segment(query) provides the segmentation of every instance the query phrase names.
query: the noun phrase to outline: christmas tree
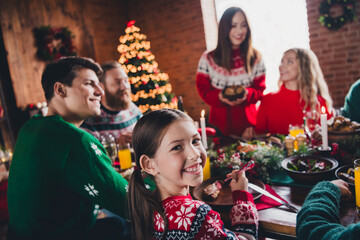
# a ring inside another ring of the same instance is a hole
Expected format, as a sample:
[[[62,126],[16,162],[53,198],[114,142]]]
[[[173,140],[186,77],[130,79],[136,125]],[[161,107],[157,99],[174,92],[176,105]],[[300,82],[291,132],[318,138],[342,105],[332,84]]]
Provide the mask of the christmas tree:
[[[124,32],[127,33],[119,38],[120,43],[117,50],[120,54],[119,62],[128,75],[132,90],[132,100],[139,108],[143,113],[149,111],[164,108],[177,108],[177,100],[171,92],[172,88],[170,83],[168,74],[161,72],[158,68],[158,63],[154,60],[155,56],[150,52],[150,42],[146,40],[146,36],[140,33],[140,29],[134,25],[135,21],[130,21],[127,25],[127,27]]]

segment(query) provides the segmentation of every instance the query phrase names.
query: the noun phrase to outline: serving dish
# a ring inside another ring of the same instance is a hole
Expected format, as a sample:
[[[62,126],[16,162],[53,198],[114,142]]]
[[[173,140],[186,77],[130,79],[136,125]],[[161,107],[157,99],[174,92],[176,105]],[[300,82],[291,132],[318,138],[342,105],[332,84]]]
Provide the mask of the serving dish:
[[[313,155],[307,156],[294,156],[284,159],[281,164],[282,168],[285,169],[289,176],[295,181],[302,184],[309,185],[313,185],[318,182],[323,180],[327,180],[334,176],[335,169],[338,167],[338,163],[336,159]],[[316,165],[321,169],[323,165],[329,167],[317,172],[312,172],[304,170],[307,166],[309,170],[314,168],[311,168]],[[307,164],[307,165],[298,164],[297,166],[304,166],[304,168],[300,168],[299,170],[295,170],[291,168],[291,164],[296,164],[300,161]]]

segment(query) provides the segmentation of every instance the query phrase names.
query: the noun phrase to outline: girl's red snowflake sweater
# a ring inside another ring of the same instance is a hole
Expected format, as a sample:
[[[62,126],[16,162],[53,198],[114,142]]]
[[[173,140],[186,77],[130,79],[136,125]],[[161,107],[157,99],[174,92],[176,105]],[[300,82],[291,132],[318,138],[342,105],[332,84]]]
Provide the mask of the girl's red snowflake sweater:
[[[162,201],[168,223],[166,237],[165,239],[257,239],[258,223],[259,219],[252,195],[245,191],[238,190],[232,193],[234,204],[230,212],[230,216],[232,224],[231,230],[225,229],[219,213],[212,210],[210,206],[201,201],[193,200],[190,194],[186,196],[178,196],[170,197]],[[155,211],[154,218],[154,231],[153,235],[154,239],[163,239],[164,229],[164,222],[160,215]]]

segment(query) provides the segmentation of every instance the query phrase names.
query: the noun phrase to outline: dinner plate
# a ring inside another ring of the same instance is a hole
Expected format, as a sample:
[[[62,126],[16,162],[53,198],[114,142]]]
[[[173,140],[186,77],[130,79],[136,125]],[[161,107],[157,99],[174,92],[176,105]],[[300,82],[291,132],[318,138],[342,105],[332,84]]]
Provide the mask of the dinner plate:
[[[218,180],[220,178],[210,178],[210,179],[203,181],[204,182],[193,189],[193,197],[198,200],[204,201],[205,202],[211,206],[233,206],[233,202],[231,190],[229,184],[224,184],[223,188],[221,189],[219,194],[217,198],[211,201],[203,198],[203,192],[204,188]],[[257,179],[249,178],[249,182],[250,182],[262,188],[263,189],[265,189],[265,184],[261,181]],[[255,202],[258,199],[263,195],[249,188],[248,190],[253,196]]]

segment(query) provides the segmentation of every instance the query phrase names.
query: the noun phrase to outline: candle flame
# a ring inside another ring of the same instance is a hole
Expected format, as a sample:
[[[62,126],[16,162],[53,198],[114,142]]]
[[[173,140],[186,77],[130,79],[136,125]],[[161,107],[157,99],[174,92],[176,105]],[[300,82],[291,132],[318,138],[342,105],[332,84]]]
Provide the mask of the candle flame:
[[[204,108],[201,112],[201,117],[204,117],[205,116],[205,112]]]
[[[326,112],[324,105],[323,107],[322,105],[321,110],[322,114],[325,114]]]

